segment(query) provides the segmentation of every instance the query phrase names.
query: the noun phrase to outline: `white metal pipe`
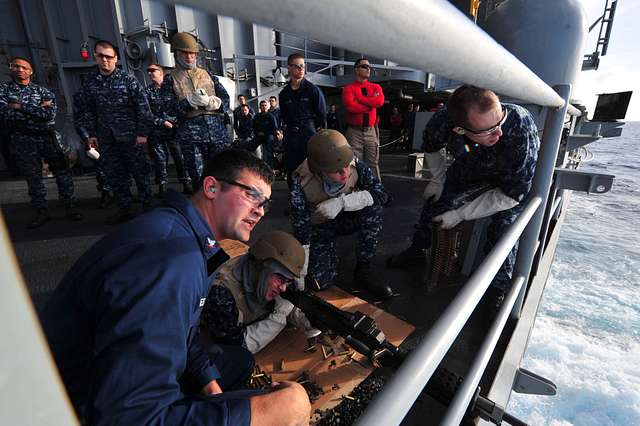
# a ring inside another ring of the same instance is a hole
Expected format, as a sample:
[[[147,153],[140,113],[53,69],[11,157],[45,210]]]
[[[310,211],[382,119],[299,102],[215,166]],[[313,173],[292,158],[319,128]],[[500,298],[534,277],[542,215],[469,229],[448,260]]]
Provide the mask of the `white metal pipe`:
[[[179,0],[178,2],[216,14],[231,16],[247,22],[258,23],[348,49],[389,60],[452,79],[487,88],[501,94],[544,106],[561,107],[565,102],[562,98],[514,56],[499,44],[450,3],[444,0],[419,1],[411,0],[396,0],[392,2],[381,0],[233,0]]]
[[[520,290],[524,282],[524,277],[520,276],[515,279],[511,288],[499,312],[472,365],[463,382],[449,406],[445,417],[440,424],[444,426],[456,426],[460,424],[472,399],[505,325]]]
[[[453,343],[487,289],[505,259],[517,241],[525,227],[542,203],[541,197],[534,197],[529,202],[517,219],[500,239],[437,321],[417,347],[410,354],[370,404],[356,424],[361,426],[380,425],[388,426],[400,424],[402,420],[413,404]]]

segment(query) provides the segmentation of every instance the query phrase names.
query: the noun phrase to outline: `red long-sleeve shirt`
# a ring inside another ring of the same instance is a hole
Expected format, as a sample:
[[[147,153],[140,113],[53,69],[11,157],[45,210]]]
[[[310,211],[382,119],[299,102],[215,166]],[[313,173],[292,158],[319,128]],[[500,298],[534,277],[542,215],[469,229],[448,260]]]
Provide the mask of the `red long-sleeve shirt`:
[[[384,95],[380,85],[366,81],[364,82],[355,81],[343,88],[342,97],[343,104],[347,112],[346,121],[348,125],[355,126],[375,126],[377,123],[376,109],[380,107],[384,104]]]

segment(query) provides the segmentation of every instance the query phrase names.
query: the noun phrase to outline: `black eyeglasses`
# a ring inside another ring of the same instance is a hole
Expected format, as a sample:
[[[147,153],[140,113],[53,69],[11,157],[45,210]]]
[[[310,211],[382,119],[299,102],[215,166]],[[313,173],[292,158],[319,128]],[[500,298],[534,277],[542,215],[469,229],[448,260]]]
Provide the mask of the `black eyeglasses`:
[[[367,70],[371,68],[372,67],[368,64],[363,64],[356,66],[356,68],[367,69]]]
[[[272,199],[268,198],[261,192],[257,189],[233,180],[230,180],[216,177],[217,180],[232,185],[236,186],[245,190],[245,194],[251,203],[253,204],[255,208],[263,208],[265,213],[269,211],[272,205],[273,201]]]
[[[297,68],[297,69],[301,70],[305,69],[305,64],[288,64],[288,66]]]
[[[480,137],[489,136],[495,133],[505,122],[508,116],[508,112],[502,104],[502,109],[503,115],[502,119],[496,125],[486,129],[477,131],[473,130],[460,126],[463,129],[468,132]]]

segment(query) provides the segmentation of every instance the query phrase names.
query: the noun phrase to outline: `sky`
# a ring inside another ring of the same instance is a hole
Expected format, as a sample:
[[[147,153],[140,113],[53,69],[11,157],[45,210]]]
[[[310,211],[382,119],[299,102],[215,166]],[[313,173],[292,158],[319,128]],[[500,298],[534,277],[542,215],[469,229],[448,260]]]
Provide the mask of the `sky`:
[[[640,121],[640,47],[640,0],[619,0],[611,34],[607,55],[600,58],[600,65],[597,71],[581,71],[576,89],[573,94],[572,98],[581,100],[587,107],[590,118],[593,113],[598,94],[633,90],[625,121]],[[584,5],[589,24],[593,23],[603,13],[605,0],[581,0]],[[594,52],[599,30],[599,23],[591,32],[585,44],[584,53]]]

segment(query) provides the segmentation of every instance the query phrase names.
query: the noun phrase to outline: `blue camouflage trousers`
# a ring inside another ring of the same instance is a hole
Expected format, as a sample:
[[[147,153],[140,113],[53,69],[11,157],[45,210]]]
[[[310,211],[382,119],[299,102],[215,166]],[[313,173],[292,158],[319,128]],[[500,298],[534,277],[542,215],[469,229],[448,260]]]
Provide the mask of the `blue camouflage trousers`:
[[[60,199],[68,205],[74,201],[74,186],[67,160],[63,153],[59,151],[52,139],[48,136],[42,136],[26,135],[15,131],[11,136],[12,148],[20,173],[25,177],[27,184],[32,206],[37,209],[45,209],[47,205],[46,197],[47,191],[43,182],[42,165],[43,160],[48,164],[55,177]]]
[[[378,243],[378,238],[382,230],[383,224],[382,207],[373,205],[356,212],[341,212],[335,219],[316,225],[312,225],[308,272],[323,286],[335,284],[337,272],[336,236],[350,235],[357,231],[356,256],[357,261],[368,261],[374,257]]]
[[[173,159],[179,181],[186,184],[190,179],[185,170],[182,151],[174,138],[170,136],[163,136],[153,135],[149,137],[150,149],[153,161],[156,183],[161,184],[168,184],[168,165],[169,153]]]
[[[204,164],[213,156],[219,152],[230,147],[229,139],[226,127],[224,123],[224,116],[220,114],[214,115],[203,115],[189,119],[178,127],[176,138],[183,154],[185,168],[188,175],[192,182],[199,182],[202,172]]]
[[[459,208],[466,202],[472,201],[491,187],[485,184],[466,184],[462,185],[459,181],[447,179],[440,199],[434,203],[430,200],[426,200],[421,211],[419,222],[415,226],[416,230],[413,236],[412,245],[417,248],[430,248],[432,243],[433,218],[445,212]],[[483,248],[485,255],[489,253],[506,230],[517,218],[523,209],[523,203],[520,204],[511,209],[499,212],[491,216],[491,221],[487,228],[486,242]],[[491,284],[504,292],[509,289],[517,252],[517,244],[511,251],[501,266]]]
[[[133,202],[129,183],[132,176],[137,187],[140,200],[144,203],[149,202],[151,197],[150,175],[150,167],[146,145],[135,146],[133,136],[131,141],[117,141],[113,138],[101,136],[97,139],[99,143],[100,161],[109,185],[112,189],[119,209],[129,208]]]

